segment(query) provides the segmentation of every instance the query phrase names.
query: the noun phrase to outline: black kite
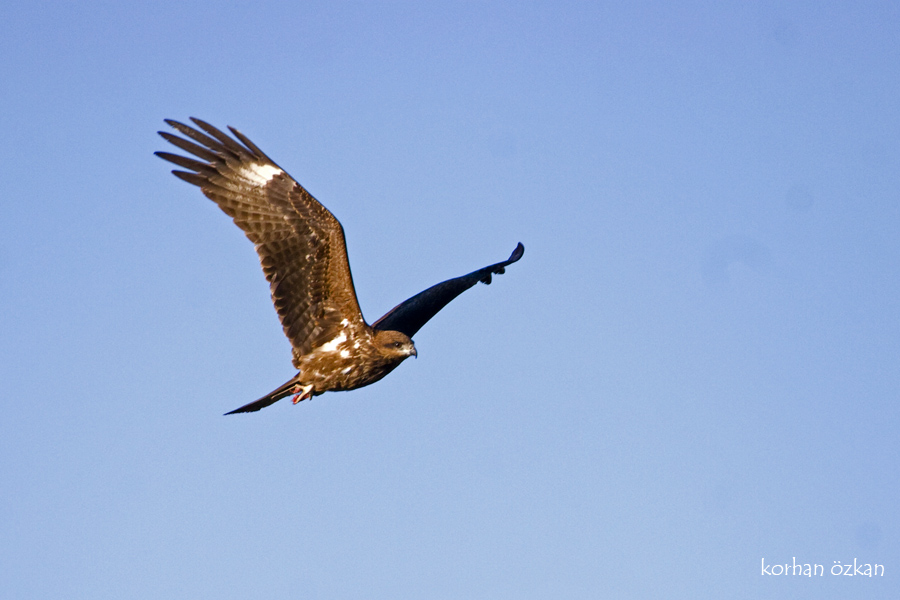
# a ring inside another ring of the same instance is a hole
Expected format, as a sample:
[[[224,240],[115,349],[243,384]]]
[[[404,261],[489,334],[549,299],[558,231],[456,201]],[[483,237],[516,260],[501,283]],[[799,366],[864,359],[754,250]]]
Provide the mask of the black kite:
[[[158,132],[164,139],[201,160],[163,152],[155,154],[187,170],[173,170],[174,176],[195,185],[221,208],[254,243],[283,329],[293,348],[293,365],[300,372],[276,390],[227,414],[256,411],[292,394],[294,403],[325,392],[357,389],[378,381],[408,357],[418,354],[410,337],[449,302],[479,281],[490,285],[492,274],[503,274],[506,266],[521,259],[525,248],[520,242],[508,259],[436,285],[399,304],[371,326],[366,323],[359,307],[349,266],[342,226],[336,217],[238,130],[228,127],[236,140],[202,120],[191,119],[200,130],[172,120],[165,121],[188,140],[165,132]]]

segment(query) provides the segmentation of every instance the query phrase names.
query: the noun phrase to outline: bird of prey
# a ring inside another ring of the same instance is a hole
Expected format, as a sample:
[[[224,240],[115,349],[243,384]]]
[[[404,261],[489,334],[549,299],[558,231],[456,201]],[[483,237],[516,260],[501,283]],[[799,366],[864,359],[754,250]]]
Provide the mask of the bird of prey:
[[[449,302],[478,282],[490,284],[492,274],[499,274],[523,256],[524,248],[520,242],[508,259],[433,286],[403,302],[369,326],[363,318],[353,284],[342,226],[332,213],[237,129],[229,127],[233,138],[204,121],[191,118],[196,128],[170,119],[165,122],[184,137],[161,131],[160,136],[196,159],[161,151],[154,154],[186,170],[172,170],[175,176],[198,187],[225,212],[255,245],[283,329],[292,346],[293,365],[299,372],[276,390],[227,414],[256,411],[290,395],[294,404],[325,392],[357,389],[380,380],[409,356],[418,356],[411,337]]]

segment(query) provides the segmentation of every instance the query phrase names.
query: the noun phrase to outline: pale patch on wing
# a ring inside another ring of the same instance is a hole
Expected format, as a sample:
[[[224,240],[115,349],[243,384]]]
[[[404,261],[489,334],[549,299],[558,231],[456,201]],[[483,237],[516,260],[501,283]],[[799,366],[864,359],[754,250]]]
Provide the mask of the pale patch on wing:
[[[273,178],[284,171],[271,165],[259,164],[252,164],[242,167],[237,173],[257,186],[262,186],[266,184]]]
[[[347,350],[341,350],[340,352],[340,356],[343,358],[349,358],[350,354],[351,353]]]
[[[339,345],[348,340],[346,332],[342,331],[340,334],[330,341],[320,346],[316,351],[321,352],[333,352],[337,350]]]
[[[342,374],[347,374],[355,367],[351,366],[348,366],[350,367],[347,367],[342,370]]]

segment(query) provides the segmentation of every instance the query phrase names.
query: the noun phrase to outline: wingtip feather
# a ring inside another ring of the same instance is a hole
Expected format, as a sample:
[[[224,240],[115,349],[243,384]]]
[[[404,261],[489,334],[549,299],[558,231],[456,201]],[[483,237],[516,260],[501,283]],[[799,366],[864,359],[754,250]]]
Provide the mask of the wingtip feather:
[[[520,242],[518,242],[516,247],[508,259],[507,264],[513,263],[521,259],[524,253],[524,245]]]

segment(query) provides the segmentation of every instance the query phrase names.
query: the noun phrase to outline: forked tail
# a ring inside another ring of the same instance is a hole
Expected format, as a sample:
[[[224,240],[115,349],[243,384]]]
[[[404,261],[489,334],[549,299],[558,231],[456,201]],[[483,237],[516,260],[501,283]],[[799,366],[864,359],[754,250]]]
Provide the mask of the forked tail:
[[[294,377],[273,391],[259,399],[227,413],[225,415],[240,413],[254,412],[266,407],[276,402],[281,399],[292,395],[294,388],[297,384],[298,375]]]

